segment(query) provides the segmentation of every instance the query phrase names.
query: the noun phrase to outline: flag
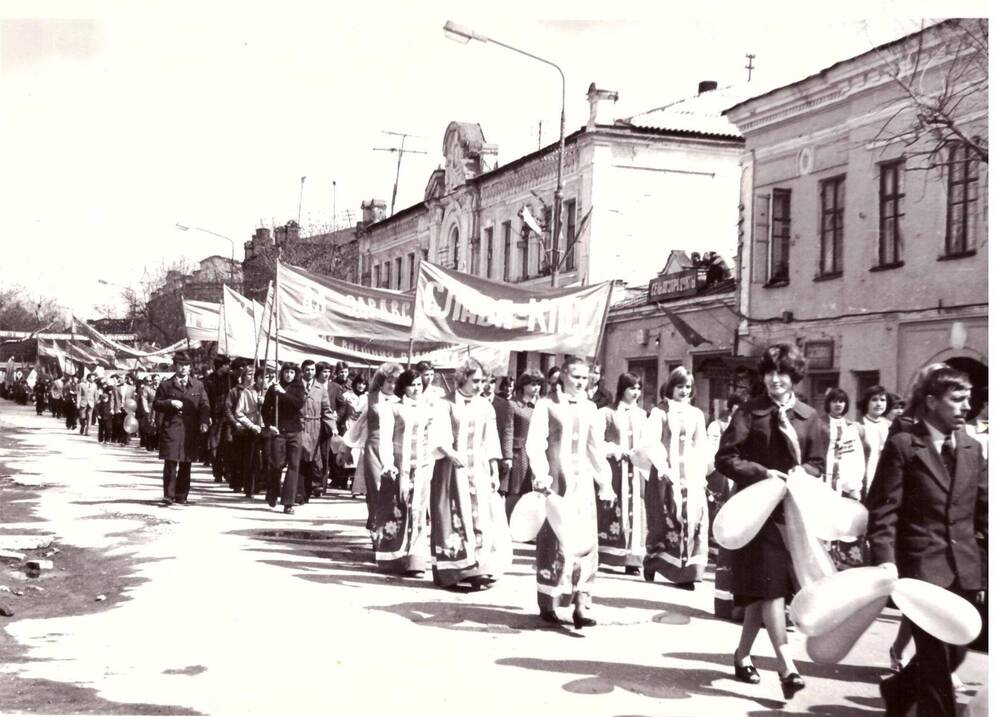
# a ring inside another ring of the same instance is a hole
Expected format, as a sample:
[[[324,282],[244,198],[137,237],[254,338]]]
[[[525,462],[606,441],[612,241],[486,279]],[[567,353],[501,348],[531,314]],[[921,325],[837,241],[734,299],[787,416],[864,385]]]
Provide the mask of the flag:
[[[475,346],[488,346],[508,350],[558,352],[589,356],[596,354],[611,295],[611,282],[578,288],[560,288],[529,290],[486,280],[422,262],[419,270],[413,322],[412,336],[426,340]]]
[[[223,337],[220,343],[219,353],[232,357],[254,358],[256,350],[257,336],[254,302],[231,289],[227,284],[223,286],[223,304],[220,325]]]
[[[153,351],[140,351],[111,339],[105,336],[90,325],[83,321],[77,320],[74,316],[71,320],[74,333],[81,333],[92,342],[93,353],[102,353],[108,356],[116,355],[131,359],[155,359],[171,354],[182,345],[183,341],[176,342],[167,347]]]
[[[527,205],[524,205],[518,214],[524,224],[526,224],[532,231],[541,236],[543,231]]]
[[[218,340],[218,330],[220,319],[221,304],[216,303],[184,299],[182,302],[187,336],[189,340],[193,341],[197,340],[214,341]]]
[[[704,343],[713,343],[705,338],[679,316],[673,312],[664,308],[658,304],[659,308],[667,317],[688,344],[694,347],[696,347]]]

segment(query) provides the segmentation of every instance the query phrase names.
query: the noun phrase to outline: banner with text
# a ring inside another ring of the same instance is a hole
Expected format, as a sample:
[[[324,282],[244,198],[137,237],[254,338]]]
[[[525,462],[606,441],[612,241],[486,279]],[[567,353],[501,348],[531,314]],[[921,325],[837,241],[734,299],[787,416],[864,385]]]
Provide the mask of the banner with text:
[[[611,284],[607,282],[587,287],[526,290],[450,270],[421,261],[415,300],[412,337],[423,340],[497,347],[510,351],[527,351],[560,352],[585,356],[595,356],[610,298]]]
[[[399,292],[366,287],[310,272],[278,261],[277,269],[277,288],[278,321],[281,332],[290,331],[304,335],[314,334],[342,337],[365,338],[376,336],[380,339],[402,341],[409,341],[413,312],[413,297]]]
[[[189,340],[217,341],[220,321],[221,304],[217,303],[183,299],[183,307],[187,336]]]

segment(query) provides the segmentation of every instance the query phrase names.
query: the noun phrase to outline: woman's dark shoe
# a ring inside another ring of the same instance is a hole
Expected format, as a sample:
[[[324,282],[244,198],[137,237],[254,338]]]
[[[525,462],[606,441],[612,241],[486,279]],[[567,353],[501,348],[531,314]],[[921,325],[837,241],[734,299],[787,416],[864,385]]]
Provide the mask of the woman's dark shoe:
[[[643,567],[643,577],[646,582],[654,582],[656,572],[654,567],[648,565]]]
[[[780,678],[782,692],[785,699],[790,699],[800,690],[804,689],[805,685],[804,681],[798,673],[792,672],[785,676]]]
[[[637,566],[625,566],[625,574],[627,575],[636,576],[640,574],[640,568]]]
[[[293,506],[289,505],[288,506],[284,506],[283,511],[284,515],[285,514],[291,515],[294,514],[294,510]]]
[[[540,616],[542,620],[552,624],[558,625],[562,623],[555,611],[551,610],[540,610]]]
[[[688,591],[695,591],[695,586],[694,582],[685,582],[683,583],[673,583],[672,585],[677,588]]]
[[[592,627],[597,624],[596,620],[585,616],[583,612],[579,610],[575,610],[573,614],[573,622],[575,629],[580,630],[586,627]]]
[[[751,684],[756,684],[760,683],[760,676],[753,664],[744,665],[740,665],[734,654],[734,673],[736,678],[743,682]]]

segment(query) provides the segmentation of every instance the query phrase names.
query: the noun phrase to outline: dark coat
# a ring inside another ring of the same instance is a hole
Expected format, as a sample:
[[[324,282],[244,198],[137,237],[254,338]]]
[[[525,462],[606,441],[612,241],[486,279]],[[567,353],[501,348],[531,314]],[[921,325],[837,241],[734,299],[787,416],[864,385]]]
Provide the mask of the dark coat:
[[[497,395],[493,401],[494,410],[496,414],[496,420],[501,449],[501,456],[504,460],[512,458],[513,416],[512,402]]]
[[[302,408],[306,401],[305,388],[301,380],[297,376],[294,380],[283,386],[285,393],[278,394],[273,385],[268,389],[262,407],[262,419],[265,426],[276,426],[280,433],[287,434],[301,433],[303,425],[302,418]],[[277,420],[275,420],[275,406],[276,396],[278,407]]]
[[[921,421],[894,434],[886,443],[866,502],[869,512],[868,536],[873,564],[896,563],[900,577],[917,578],[948,589],[957,581],[959,587],[966,590],[986,589],[986,562],[984,552],[988,534],[987,522],[988,508],[987,462],[978,442],[961,429],[955,432],[956,471],[954,479],[950,478],[925,424]]]
[[[766,478],[768,469],[786,472],[796,465],[794,457],[778,426],[777,408],[768,396],[753,398],[745,408],[737,410],[722,437],[715,461],[717,470],[734,481],[739,491]],[[790,558],[778,528],[783,522],[783,511],[780,503],[758,533],[746,546],[733,552],[733,594],[740,597],[743,603],[757,599],[770,599],[792,595],[793,585]],[[821,475],[826,455],[814,439],[817,433],[813,424],[816,419],[816,411],[801,401],[796,402],[788,417],[797,435],[804,469],[815,477]]]
[[[210,411],[208,397],[202,383],[194,378],[190,378],[186,387],[179,384],[176,376],[161,382],[157,389],[153,403],[153,409],[163,415],[159,444],[159,457],[164,460],[170,460],[182,462],[193,462],[199,459],[199,433],[201,425],[208,426],[210,419]],[[181,409],[174,408],[170,401],[179,400],[183,404]]]
[[[603,381],[599,381],[596,386],[596,389],[591,399],[595,403],[599,409],[611,405],[614,401],[614,396],[604,385]]]

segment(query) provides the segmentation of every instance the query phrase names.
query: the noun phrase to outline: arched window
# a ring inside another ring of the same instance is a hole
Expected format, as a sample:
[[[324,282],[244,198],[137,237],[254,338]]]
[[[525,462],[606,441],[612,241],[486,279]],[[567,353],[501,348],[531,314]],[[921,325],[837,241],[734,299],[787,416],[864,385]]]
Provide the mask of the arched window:
[[[450,246],[452,254],[452,265],[454,269],[458,269],[459,265],[459,230],[456,224],[452,229],[450,233]]]

